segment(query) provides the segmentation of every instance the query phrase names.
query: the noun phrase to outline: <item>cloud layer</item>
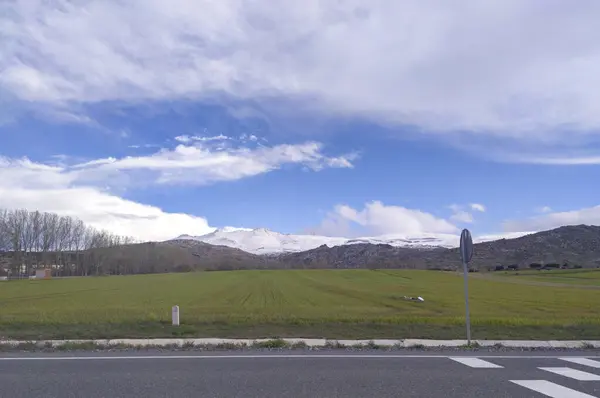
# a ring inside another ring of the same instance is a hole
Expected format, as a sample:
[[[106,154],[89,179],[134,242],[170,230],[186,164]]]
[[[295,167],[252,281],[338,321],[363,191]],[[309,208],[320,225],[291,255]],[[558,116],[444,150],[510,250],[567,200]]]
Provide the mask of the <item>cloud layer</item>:
[[[365,1],[309,0],[276,5],[269,1],[222,0],[217,2],[184,0],[82,1],[59,0],[50,2],[15,1],[5,6],[0,22],[5,47],[0,56],[0,86],[8,98],[67,107],[69,103],[184,98],[200,99],[224,94],[238,98],[287,98],[310,99],[310,107],[332,113],[361,115],[380,121],[416,125],[433,132],[463,131],[534,141],[559,141],[567,129],[583,137],[597,132],[600,125],[600,46],[599,1],[582,0],[575,3],[556,0],[514,0],[449,2],[440,0]]]
[[[308,0],[277,5],[270,1],[221,0],[37,1],[18,0],[0,3],[0,125],[26,108],[51,121],[103,127],[84,111],[87,105],[179,100],[251,100],[255,103],[293,105],[294,115],[306,112],[366,118],[379,123],[397,126],[414,125],[420,131],[462,149],[500,161],[563,165],[600,164],[600,40],[600,2],[593,0],[570,2],[555,0],[501,0],[492,1],[396,0]],[[318,141],[270,146],[252,134],[235,141],[225,136],[180,135],[174,138],[178,145],[143,156],[97,159],[82,163],[43,164],[24,159],[0,159],[0,207],[24,207],[78,216],[92,225],[145,239],[161,239],[184,233],[199,235],[211,229],[205,218],[171,213],[120,198],[110,190],[142,184],[208,184],[247,178],[288,167],[300,167],[310,170],[353,167],[357,154],[328,155]],[[456,233],[459,224],[472,224],[477,214],[487,211],[482,204],[454,205],[447,219],[414,209],[371,202],[359,210],[342,204],[332,210],[319,229],[337,235],[348,235],[358,228],[366,234]],[[578,223],[600,223],[600,209],[595,208],[553,213],[549,208],[536,217],[504,223],[507,231],[531,231]]]
[[[221,181],[230,181],[270,172],[286,165],[298,165],[317,171],[327,167],[352,167],[347,157],[328,157],[321,152],[321,144],[310,142],[305,144],[252,148],[223,148],[219,150],[200,144],[193,146],[178,145],[175,149],[164,149],[147,156],[101,159],[75,165],[35,163],[27,159],[11,159],[0,157],[0,208],[21,208],[51,212],[78,217],[91,226],[144,240],[165,240],[181,234],[201,235],[213,231],[206,219],[188,214],[167,213],[156,207],[142,204],[121,198],[105,187],[120,188],[121,184],[128,187],[137,184],[206,184]]]
[[[559,212],[548,212],[552,210],[548,206],[542,209],[546,214],[541,215],[521,220],[510,220],[504,223],[504,227],[505,231],[529,231],[536,230],[538,231],[551,229],[566,225],[577,225],[581,224],[594,225],[600,225],[600,205],[592,207],[575,210]]]
[[[332,236],[370,236],[392,234],[396,234],[416,236],[429,233],[438,233],[447,234],[459,232],[459,228],[449,221],[435,216],[429,213],[414,209],[410,209],[400,206],[388,206],[379,201],[366,203],[363,209],[356,209],[346,205],[337,205],[326,217],[321,224],[314,232]]]
[[[330,157],[322,154],[322,143],[310,142],[295,145],[285,144],[270,147],[262,146],[253,149],[246,147],[235,148],[220,146],[215,147],[204,144],[200,141],[194,145],[178,145],[173,149],[163,149],[149,156],[130,156],[119,159],[114,158],[98,159],[70,167],[69,172],[81,179],[95,179],[99,175],[103,180],[107,175],[116,176],[125,176],[141,171],[150,174],[153,182],[164,184],[184,183],[201,185],[221,181],[231,181],[267,173],[288,165],[300,165],[317,172],[325,168],[353,168],[352,160],[356,159],[356,154],[348,154],[344,156]]]

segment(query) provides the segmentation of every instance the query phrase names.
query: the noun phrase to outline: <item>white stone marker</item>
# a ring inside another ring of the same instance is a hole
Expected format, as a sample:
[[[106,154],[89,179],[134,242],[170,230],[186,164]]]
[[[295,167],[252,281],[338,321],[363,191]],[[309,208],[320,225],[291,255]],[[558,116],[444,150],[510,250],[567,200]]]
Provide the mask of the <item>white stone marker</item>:
[[[177,326],[179,326],[180,322],[179,311],[179,305],[178,307],[177,305],[172,307],[172,325]]]

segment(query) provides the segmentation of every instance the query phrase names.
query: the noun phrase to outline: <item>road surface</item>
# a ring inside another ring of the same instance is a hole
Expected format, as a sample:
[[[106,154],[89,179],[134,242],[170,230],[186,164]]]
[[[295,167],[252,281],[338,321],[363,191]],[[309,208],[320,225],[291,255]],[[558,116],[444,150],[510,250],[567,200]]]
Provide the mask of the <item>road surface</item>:
[[[40,397],[77,397],[96,398],[141,397],[145,398],[184,397],[311,397],[423,397],[434,398],[495,397],[538,397],[583,398],[600,397],[600,352],[547,352],[539,354],[517,353],[494,354],[453,352],[447,353],[380,352],[350,353],[334,351],[313,354],[309,351],[269,352],[253,352],[195,353],[108,353],[42,354],[38,353],[4,354],[0,356],[0,396],[9,398]]]

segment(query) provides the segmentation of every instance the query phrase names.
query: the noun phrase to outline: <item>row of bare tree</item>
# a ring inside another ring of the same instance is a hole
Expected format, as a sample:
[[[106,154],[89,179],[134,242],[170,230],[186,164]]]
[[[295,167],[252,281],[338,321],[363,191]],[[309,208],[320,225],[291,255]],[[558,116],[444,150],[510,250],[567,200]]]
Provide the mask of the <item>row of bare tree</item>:
[[[117,235],[85,225],[83,221],[73,217],[35,211],[22,210],[6,210],[0,209],[0,273],[14,275],[32,275],[34,269],[44,267],[52,268],[55,275],[64,276],[102,274],[102,256],[99,249],[126,245],[135,243],[133,238]]]

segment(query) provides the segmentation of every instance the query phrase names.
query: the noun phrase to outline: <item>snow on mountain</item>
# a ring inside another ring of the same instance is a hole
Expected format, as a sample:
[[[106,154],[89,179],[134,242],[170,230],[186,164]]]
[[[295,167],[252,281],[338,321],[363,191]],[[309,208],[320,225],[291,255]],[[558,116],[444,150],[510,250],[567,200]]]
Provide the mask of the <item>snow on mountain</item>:
[[[180,236],[176,239],[191,239],[215,245],[222,245],[237,248],[255,254],[265,254],[303,251],[312,249],[325,244],[329,246],[341,245],[345,243],[348,239],[340,238],[306,235],[299,235],[283,234],[263,228],[254,229],[234,228],[220,228],[211,233],[196,237],[185,235]]]
[[[195,240],[214,245],[222,245],[240,249],[255,254],[268,254],[305,251],[324,245],[331,247],[340,245],[365,243],[372,244],[387,244],[398,247],[425,248],[431,248],[438,247],[451,248],[459,246],[459,236],[451,234],[422,234],[418,236],[409,236],[392,234],[373,237],[346,238],[309,235],[303,235],[283,234],[263,228],[254,229],[226,227],[218,229],[206,235],[196,236],[183,235],[176,238]],[[506,235],[491,235],[474,238],[475,243],[504,238],[514,238],[528,233],[514,233]]]
[[[478,243],[503,239],[513,239],[532,234],[539,232],[537,231],[532,231],[530,232],[513,232],[501,234],[487,235],[483,236],[473,237],[474,243]]]
[[[447,248],[457,247],[459,240],[459,236],[450,234],[424,234],[417,236],[411,236],[392,234],[373,237],[364,237],[349,239],[347,240],[346,244],[368,243],[373,244],[386,244],[399,247],[426,248],[442,247]]]

